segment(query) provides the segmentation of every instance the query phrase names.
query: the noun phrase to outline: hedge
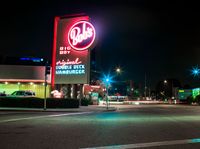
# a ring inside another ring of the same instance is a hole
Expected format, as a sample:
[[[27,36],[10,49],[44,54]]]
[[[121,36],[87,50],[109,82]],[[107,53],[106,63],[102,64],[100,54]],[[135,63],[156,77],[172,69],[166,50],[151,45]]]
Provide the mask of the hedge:
[[[15,107],[32,108],[43,108],[44,106],[44,99],[40,98],[32,97],[1,97],[0,100],[0,107]],[[47,98],[46,103],[47,108],[79,108],[79,100],[75,99],[63,99],[51,98]]]
[[[86,106],[94,104],[93,103],[91,99],[84,99],[82,100],[81,101],[81,106]]]

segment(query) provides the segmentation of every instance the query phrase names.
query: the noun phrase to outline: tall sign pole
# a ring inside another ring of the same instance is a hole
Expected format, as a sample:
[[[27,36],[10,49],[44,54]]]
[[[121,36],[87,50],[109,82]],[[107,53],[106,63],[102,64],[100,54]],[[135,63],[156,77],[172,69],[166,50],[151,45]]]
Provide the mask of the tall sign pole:
[[[54,26],[54,40],[52,58],[52,67],[51,80],[52,88],[57,88],[58,89],[62,88],[62,85],[83,84],[89,84],[90,80],[90,50],[93,49],[95,41],[96,33],[95,29],[93,25],[90,21],[89,16],[82,14],[76,14],[70,15],[65,16],[55,17]]]
[[[54,77],[52,79],[55,84],[87,84],[89,83],[90,61],[90,51],[89,49],[93,43],[95,39],[95,35],[96,35],[94,27],[89,21],[89,17],[85,16],[81,16],[83,17],[73,18],[67,18],[61,19],[58,23],[57,38],[56,47],[55,51],[56,50],[53,61],[54,62],[53,69],[54,72],[52,72]],[[86,19],[83,22],[82,19]]]

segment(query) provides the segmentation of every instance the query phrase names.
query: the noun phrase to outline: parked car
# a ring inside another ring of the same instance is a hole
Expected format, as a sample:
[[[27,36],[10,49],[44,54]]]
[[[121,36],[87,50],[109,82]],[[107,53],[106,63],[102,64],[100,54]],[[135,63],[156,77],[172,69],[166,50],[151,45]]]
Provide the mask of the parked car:
[[[9,96],[14,97],[34,97],[35,96],[35,92],[31,91],[19,90],[20,91],[15,91]]]

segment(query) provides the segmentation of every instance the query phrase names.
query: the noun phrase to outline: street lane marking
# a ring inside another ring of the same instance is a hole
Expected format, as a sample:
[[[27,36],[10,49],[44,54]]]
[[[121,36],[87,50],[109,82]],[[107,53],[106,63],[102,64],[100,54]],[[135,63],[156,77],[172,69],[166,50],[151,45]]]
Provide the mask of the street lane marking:
[[[39,116],[30,117],[22,118],[12,119],[4,120],[0,120],[0,123],[12,122],[24,120],[38,119],[41,118],[55,117],[66,116],[72,115],[76,115],[89,114],[94,112],[79,112],[77,113],[72,113],[58,114],[51,115]]]
[[[179,140],[167,141],[156,142],[144,143],[138,143],[134,144],[120,145],[106,146],[98,147],[84,148],[80,148],[83,149],[131,149],[138,148],[153,147],[158,146],[173,145],[188,144],[196,143],[200,143],[200,138],[196,138],[192,139]]]

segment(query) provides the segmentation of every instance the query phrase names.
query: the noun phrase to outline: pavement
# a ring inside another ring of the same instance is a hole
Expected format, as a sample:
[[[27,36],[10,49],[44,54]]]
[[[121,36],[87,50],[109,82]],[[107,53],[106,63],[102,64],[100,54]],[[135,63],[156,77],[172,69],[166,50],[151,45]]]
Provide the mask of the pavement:
[[[134,105],[109,105],[109,107],[118,107],[117,112],[92,112],[95,111],[105,111],[106,107],[102,107],[96,105],[81,107],[78,109],[66,109],[69,110],[81,110],[86,112],[44,112],[40,109],[43,112],[4,111],[0,111],[0,143],[2,149],[67,149],[65,148],[74,149],[78,149],[82,148],[93,149],[129,148],[168,149],[200,149],[200,106],[193,106],[174,104],[138,104]],[[47,111],[59,111],[59,109],[47,109]],[[85,111],[87,110],[94,110],[92,111]]]

